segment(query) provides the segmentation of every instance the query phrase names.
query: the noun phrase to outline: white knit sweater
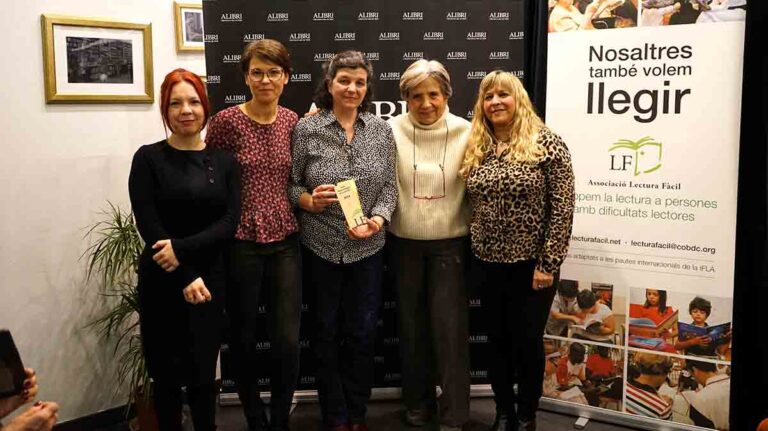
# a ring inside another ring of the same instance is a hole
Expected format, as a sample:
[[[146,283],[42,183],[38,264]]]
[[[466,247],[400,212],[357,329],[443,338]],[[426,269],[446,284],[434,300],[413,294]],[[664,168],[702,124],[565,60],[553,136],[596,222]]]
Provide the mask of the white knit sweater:
[[[469,203],[465,195],[465,183],[458,173],[463,159],[470,132],[469,122],[448,112],[447,107],[443,116],[434,123],[427,126],[419,124],[410,114],[401,114],[389,120],[395,138],[397,150],[397,178],[399,195],[397,208],[393,214],[389,231],[398,237],[419,240],[434,240],[454,238],[467,235],[470,213]],[[415,197],[438,196],[443,194],[443,176],[445,180],[445,197],[437,199],[418,199]],[[440,168],[444,158],[444,176]],[[418,165],[414,176],[414,164]],[[446,142],[446,124],[448,132]],[[414,188],[414,177],[417,181]]]

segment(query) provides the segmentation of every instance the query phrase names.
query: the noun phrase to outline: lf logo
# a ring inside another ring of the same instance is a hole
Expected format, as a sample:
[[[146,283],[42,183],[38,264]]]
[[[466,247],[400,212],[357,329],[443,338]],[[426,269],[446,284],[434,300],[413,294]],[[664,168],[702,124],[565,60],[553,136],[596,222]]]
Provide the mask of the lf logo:
[[[608,151],[616,153],[610,155],[611,163],[610,169],[614,171],[626,171],[632,168],[635,177],[641,174],[647,174],[656,171],[661,167],[662,153],[662,143],[656,141],[652,138],[647,136],[637,141],[622,139],[612,144]]]

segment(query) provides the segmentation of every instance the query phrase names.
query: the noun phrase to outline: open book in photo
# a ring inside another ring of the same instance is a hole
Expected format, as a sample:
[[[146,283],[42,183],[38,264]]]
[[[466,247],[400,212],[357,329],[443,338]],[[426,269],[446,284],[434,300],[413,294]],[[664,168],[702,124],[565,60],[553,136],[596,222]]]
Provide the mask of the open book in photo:
[[[592,317],[587,317],[582,324],[573,324],[572,327],[592,334],[599,334],[602,325],[602,321],[596,318]]]
[[[678,333],[679,339],[684,341],[693,338],[701,336],[708,336],[713,344],[722,344],[729,341],[728,335],[731,330],[731,322],[710,326],[702,327],[680,322],[678,322]]]

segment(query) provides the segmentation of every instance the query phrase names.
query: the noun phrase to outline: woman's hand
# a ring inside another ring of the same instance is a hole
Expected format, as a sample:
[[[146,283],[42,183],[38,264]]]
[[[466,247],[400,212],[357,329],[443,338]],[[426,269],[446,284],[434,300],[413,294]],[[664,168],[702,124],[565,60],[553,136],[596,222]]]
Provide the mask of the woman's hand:
[[[199,304],[205,302],[211,301],[212,297],[211,294],[203,282],[202,278],[198,277],[193,281],[183,290],[183,294],[186,301],[192,304]]]
[[[4,431],[51,431],[56,422],[58,417],[58,404],[54,402],[38,402],[22,413],[4,427],[0,427]]]
[[[552,286],[553,282],[554,282],[554,278],[553,274],[546,273],[536,270],[534,270],[532,286],[534,290],[541,290],[548,287]]]
[[[347,233],[349,238],[355,240],[360,240],[368,238],[373,235],[379,232],[383,226],[384,220],[379,216],[374,216],[371,218],[365,218],[365,224],[352,228],[347,228]]]
[[[167,272],[173,272],[179,265],[179,263],[173,249],[172,244],[170,239],[164,239],[156,242],[152,247],[155,250],[160,250],[153,255],[153,260],[162,268]]]
[[[23,384],[23,389],[22,393],[12,396],[4,398],[0,398],[0,418],[7,416],[9,414],[24,404],[30,401],[36,397],[38,392],[38,387],[35,373],[33,369],[29,368],[25,368],[26,377]]]
[[[316,187],[311,194],[307,192],[302,193],[299,200],[299,206],[304,210],[313,213],[320,213],[324,211],[327,206],[338,202],[335,191],[335,185],[329,184],[324,184]]]

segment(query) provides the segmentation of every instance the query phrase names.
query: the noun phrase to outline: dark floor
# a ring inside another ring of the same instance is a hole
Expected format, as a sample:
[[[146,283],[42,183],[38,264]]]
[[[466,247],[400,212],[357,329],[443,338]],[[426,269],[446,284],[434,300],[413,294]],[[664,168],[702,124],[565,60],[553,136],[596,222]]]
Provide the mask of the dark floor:
[[[373,402],[369,405],[368,422],[371,431],[399,430],[412,431],[419,431],[419,429],[405,427],[401,421],[402,407],[399,402]],[[489,429],[493,421],[495,413],[495,407],[492,398],[478,398],[471,401],[471,421],[465,426],[464,431],[484,431]],[[293,431],[312,431],[321,430],[319,419],[320,415],[318,403],[302,403],[297,406],[292,415],[291,424]],[[240,406],[228,406],[219,408],[217,419],[218,431],[245,431],[245,423]],[[549,431],[572,430],[575,417],[540,410],[538,417],[538,431]],[[587,424],[586,431],[630,431],[634,429],[599,422],[592,420]],[[123,424],[117,427],[102,431],[123,431],[128,430],[127,424]],[[192,431],[192,427],[188,419],[185,424],[185,430]],[[438,426],[421,428],[425,431],[436,431]]]

